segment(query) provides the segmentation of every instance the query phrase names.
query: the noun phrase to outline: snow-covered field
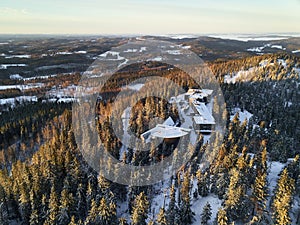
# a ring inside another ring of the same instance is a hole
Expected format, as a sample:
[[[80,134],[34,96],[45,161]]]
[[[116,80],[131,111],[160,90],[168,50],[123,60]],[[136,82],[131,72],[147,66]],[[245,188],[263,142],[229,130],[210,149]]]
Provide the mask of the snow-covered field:
[[[44,84],[42,83],[31,83],[33,84],[19,85],[0,85],[0,90],[16,89],[20,89],[21,91],[35,88],[40,88],[44,86]]]
[[[9,67],[24,67],[28,65],[26,64],[0,64],[0,69],[7,69]]]
[[[18,96],[20,97],[10,98],[0,99],[0,105],[11,105],[9,106],[14,107],[18,101],[18,103],[31,102],[37,102],[37,97],[35,96]]]

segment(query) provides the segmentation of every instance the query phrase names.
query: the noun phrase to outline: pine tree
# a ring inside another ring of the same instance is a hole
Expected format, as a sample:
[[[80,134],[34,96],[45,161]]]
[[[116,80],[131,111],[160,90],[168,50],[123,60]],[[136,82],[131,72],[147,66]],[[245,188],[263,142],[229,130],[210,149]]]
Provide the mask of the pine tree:
[[[203,225],[207,225],[209,220],[211,219],[212,214],[211,209],[212,211],[211,206],[209,203],[210,202],[207,202],[203,209],[203,211],[201,215],[201,224]]]
[[[181,202],[179,214],[180,219],[179,220],[180,224],[192,224],[192,223],[194,219],[194,213],[191,209],[190,196],[190,174],[188,170],[184,175],[184,176],[181,189],[180,191],[181,195]]]
[[[58,224],[57,215],[58,217],[59,207],[58,199],[54,186],[54,184],[51,189],[50,197],[49,201],[49,205],[48,216],[45,222],[45,224],[50,225],[54,224],[52,225]]]
[[[119,221],[119,225],[129,225],[126,219],[124,218],[120,218]]]
[[[255,213],[260,219],[264,213],[266,209],[266,204],[268,195],[267,180],[267,176],[266,172],[263,172],[263,174],[259,173],[258,174],[255,180],[253,187],[252,201],[253,201],[255,208]]]
[[[158,215],[157,216],[157,224],[160,225],[168,225],[169,223],[168,224],[165,212],[165,209],[163,208],[161,208]]]
[[[141,192],[135,199],[134,203],[131,217],[132,223],[134,225],[146,225],[146,220],[148,216],[149,204],[148,200],[144,192]]]
[[[29,192],[25,186],[25,184],[22,184],[20,192],[19,202],[20,214],[21,212],[22,221],[25,225],[29,223],[31,212]]]
[[[294,179],[290,178],[288,172],[287,168],[285,168],[282,173],[278,181],[277,187],[275,193],[274,200],[272,205],[274,222],[277,225],[286,225],[291,224],[291,219],[289,213],[289,212],[291,208],[292,198],[295,186],[294,187],[295,183]]]
[[[87,225],[91,225],[99,223],[100,220],[99,215],[99,209],[95,200],[93,198],[91,201],[91,206],[87,217],[84,224]]]
[[[99,209],[100,219],[100,224],[103,225],[113,225],[117,224],[116,210],[116,206],[114,202],[112,202],[109,204],[108,204],[106,199],[104,198],[103,197],[100,201]]]
[[[87,206],[86,201],[85,190],[82,184],[80,183],[78,186],[76,194],[76,198],[77,202],[76,211],[79,218],[85,218],[87,213]]]
[[[218,211],[217,216],[217,224],[220,225],[228,225],[228,219],[226,213],[227,212],[223,209],[221,207]]]
[[[74,199],[72,193],[69,193],[67,189],[64,189],[61,193],[60,203],[58,217],[59,224],[63,225],[66,224],[66,225],[70,222],[72,213],[74,212]]]
[[[77,225],[75,220],[75,216],[72,216],[71,219],[70,223],[67,225]]]
[[[225,207],[229,220],[235,220],[240,218],[244,218],[245,216],[249,214],[250,206],[250,202],[248,198],[245,193],[246,189],[245,185],[243,182],[243,176],[240,171],[235,168],[234,167],[231,171],[230,184],[226,194]]]
[[[210,178],[210,174],[208,172],[202,173],[200,169],[199,169],[196,174],[197,178],[198,194],[203,197],[205,197],[209,194]]]
[[[178,213],[176,212],[178,212],[176,204],[176,200],[175,196],[176,192],[174,184],[172,184],[170,191],[170,201],[167,212],[167,221],[168,221],[170,225],[173,225],[175,221],[175,218],[178,217]]]

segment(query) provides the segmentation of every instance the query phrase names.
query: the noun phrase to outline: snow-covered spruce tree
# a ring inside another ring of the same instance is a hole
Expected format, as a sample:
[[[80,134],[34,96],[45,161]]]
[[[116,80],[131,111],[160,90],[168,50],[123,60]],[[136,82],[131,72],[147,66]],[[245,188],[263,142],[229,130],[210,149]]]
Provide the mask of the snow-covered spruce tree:
[[[178,209],[176,203],[176,199],[175,195],[176,193],[175,186],[173,183],[170,190],[170,201],[167,212],[167,220],[169,225],[174,225],[175,223],[175,218],[178,217]]]
[[[231,222],[237,219],[245,218],[249,216],[250,202],[245,192],[246,188],[244,183],[242,181],[241,172],[235,168],[234,167],[231,171],[230,184],[227,191],[226,196],[225,202],[224,203],[228,218]]]
[[[144,192],[142,192],[135,198],[131,217],[132,225],[146,225],[146,220],[148,216],[149,204],[147,197]]]
[[[210,204],[208,203],[210,202],[207,202],[203,209],[203,211],[201,215],[201,225],[207,225],[209,220],[211,219],[212,213],[212,209]]]
[[[267,180],[267,174],[264,172],[263,174],[259,173],[258,174],[255,180],[255,182],[253,186],[253,191],[251,199],[254,205],[254,215],[259,218],[258,219],[259,221],[262,217],[266,216],[266,204],[268,195]]]
[[[169,225],[168,221],[167,220],[166,213],[164,208],[161,208],[158,215],[157,216],[157,225]]]
[[[252,222],[255,223],[259,223],[268,222],[268,216],[266,210],[267,199],[269,190],[268,191],[267,172],[267,151],[264,143],[263,145],[262,151],[257,155],[256,160],[256,175],[254,183],[252,186],[252,193],[251,200],[254,206],[253,217]]]
[[[209,171],[207,171],[204,173],[202,173],[200,169],[199,169],[196,174],[197,179],[198,193],[200,196],[204,197],[208,195],[209,193],[210,179],[210,175]]]
[[[228,222],[227,214],[225,210],[221,208],[218,211],[216,220],[215,225],[226,225],[230,224]]]
[[[86,225],[90,225],[99,223],[100,220],[99,215],[99,209],[95,200],[93,198],[91,201],[91,206],[89,211],[88,216],[87,216],[84,224]]]
[[[119,218],[119,225],[129,225],[126,219],[124,218]]]
[[[178,221],[180,225],[185,225],[192,224],[192,223],[194,219],[194,213],[191,209],[190,196],[190,188],[191,190],[190,183],[190,174],[188,170],[187,172],[185,172],[181,186],[180,192],[181,194],[181,204],[179,210],[179,221]]]
[[[73,194],[68,192],[67,189],[64,189],[61,193],[60,204],[59,208],[58,217],[59,224],[63,225],[67,225],[70,222],[72,213],[74,212],[74,199]]]
[[[111,202],[108,204],[107,200],[103,197],[100,201],[99,209],[98,209],[100,216],[100,225],[114,225],[118,224],[116,214],[116,206],[114,202]]]
[[[54,184],[51,188],[48,211],[47,214],[47,218],[44,224],[47,225],[57,224],[57,217],[59,210],[59,205],[58,198],[57,194],[55,190],[55,186]]]
[[[291,207],[292,199],[295,187],[295,183],[294,179],[290,178],[288,172],[287,168],[285,168],[282,173],[278,181],[277,187],[276,187],[274,199],[272,204],[273,214],[274,223],[277,225],[287,225],[292,223],[291,218],[289,214]]]
[[[67,225],[78,225],[75,220],[75,216],[72,216],[71,219],[70,223]]]

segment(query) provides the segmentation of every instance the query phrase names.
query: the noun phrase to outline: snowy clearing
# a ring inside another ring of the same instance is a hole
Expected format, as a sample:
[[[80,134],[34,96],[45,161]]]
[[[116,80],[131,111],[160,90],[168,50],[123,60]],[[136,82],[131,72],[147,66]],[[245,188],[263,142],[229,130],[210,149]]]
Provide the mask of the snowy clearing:
[[[256,71],[259,68],[251,68],[248,70],[244,70],[240,71],[237,73],[233,75],[225,75],[224,78],[224,83],[231,83],[235,84],[238,81],[245,81],[250,79],[255,75]]]
[[[20,89],[21,91],[26,90],[32,89],[35,88],[40,88],[44,86],[44,84],[42,83],[32,83],[34,84],[18,85],[0,85],[0,90],[16,89]]]
[[[285,166],[285,164],[279,162],[273,161],[275,162],[270,162],[268,166],[269,170],[268,178],[270,193],[272,194],[277,184],[277,181],[279,177],[279,174]]]
[[[212,225],[212,221],[215,219],[219,208],[221,208],[222,200],[221,200],[216,196],[211,194],[206,197],[202,197],[196,200],[192,203],[192,211],[195,212],[195,220],[193,224],[194,225],[199,225],[201,220],[201,214],[206,203],[209,202],[210,206],[211,204],[212,212],[212,216],[210,221]]]
[[[230,116],[230,120],[232,121],[236,114],[239,113],[239,118],[240,122],[244,122],[247,118],[247,121],[249,121],[249,119],[254,115],[252,114],[246,110],[243,110],[243,112],[240,108],[236,108],[232,110],[233,115]]]
[[[142,83],[138,83],[136,84],[132,84],[124,86],[122,89],[129,89],[137,91],[138,91],[145,85]]]

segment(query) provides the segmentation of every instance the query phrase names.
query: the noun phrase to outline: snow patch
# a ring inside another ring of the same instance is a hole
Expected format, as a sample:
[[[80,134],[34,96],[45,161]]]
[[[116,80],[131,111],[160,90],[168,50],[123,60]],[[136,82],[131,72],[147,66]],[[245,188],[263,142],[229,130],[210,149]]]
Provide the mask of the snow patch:
[[[87,51],[76,51],[75,54],[87,54]]]
[[[259,52],[259,53],[263,51],[266,47],[270,47],[272,45],[270,44],[266,44],[263,46],[259,47],[255,47],[247,49],[247,51],[254,52]]]
[[[271,48],[282,49],[280,50],[285,50],[287,49],[280,45],[272,45]]]
[[[230,120],[232,121],[236,114],[239,113],[239,118],[240,122],[244,122],[247,118],[247,121],[249,121],[249,119],[254,115],[252,114],[246,110],[243,110],[243,111],[239,108],[234,108],[232,111],[233,115],[230,116]]]
[[[123,52],[125,53],[133,53],[139,51],[136,49],[128,49]]]
[[[31,58],[31,55],[9,55],[4,57],[7,59],[16,58]]]
[[[156,57],[148,61],[162,61],[162,57],[161,56],[157,56],[159,57]]]
[[[58,52],[55,54],[60,55],[70,55],[74,53],[70,52]]]
[[[145,47],[141,47],[139,51],[140,52],[147,51],[147,48]]]
[[[286,61],[282,59],[278,59],[277,62],[282,65],[282,66],[287,67],[287,62]]]
[[[169,54],[174,55],[178,55],[182,54],[180,50],[167,50],[166,52]]]

